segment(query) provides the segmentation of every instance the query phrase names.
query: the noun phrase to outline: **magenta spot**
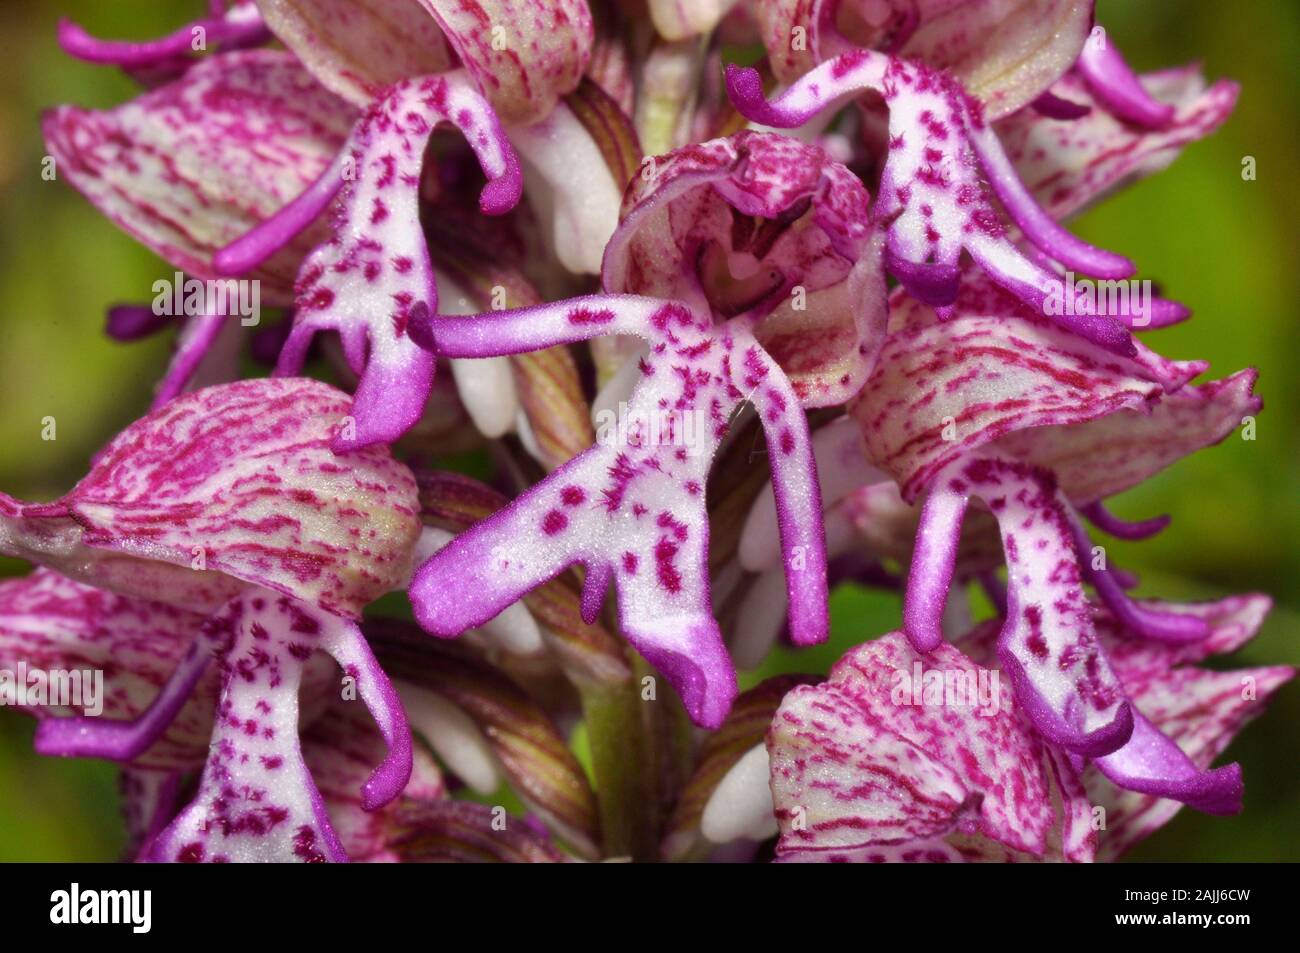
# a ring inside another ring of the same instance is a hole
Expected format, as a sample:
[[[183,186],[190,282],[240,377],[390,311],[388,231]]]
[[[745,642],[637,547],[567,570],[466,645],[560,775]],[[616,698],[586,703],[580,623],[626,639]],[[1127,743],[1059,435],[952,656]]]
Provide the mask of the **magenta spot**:
[[[579,487],[571,485],[564,487],[561,491],[561,499],[564,505],[569,506],[577,506],[586,500],[586,493]]]
[[[635,575],[639,564],[639,560],[635,553],[629,551],[622,554],[622,563],[624,571],[629,575]]]
[[[557,510],[550,510],[545,516],[542,522],[542,528],[545,533],[552,536],[557,534],[565,529],[568,525],[568,518],[561,512]]]
[[[608,309],[595,310],[579,307],[569,313],[568,319],[571,324],[576,325],[607,324],[614,320],[614,312]]]

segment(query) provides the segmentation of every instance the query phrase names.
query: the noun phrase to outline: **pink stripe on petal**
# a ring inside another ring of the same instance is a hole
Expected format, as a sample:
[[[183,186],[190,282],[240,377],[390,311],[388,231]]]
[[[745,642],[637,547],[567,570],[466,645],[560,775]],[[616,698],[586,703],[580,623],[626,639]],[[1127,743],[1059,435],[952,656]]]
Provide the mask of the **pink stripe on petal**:
[[[976,809],[980,797],[967,789],[954,769],[942,763],[921,746],[892,731],[876,717],[861,708],[854,696],[839,686],[799,686],[786,695],[773,720],[767,739],[775,814],[781,830],[778,852],[813,849],[821,851],[860,847],[879,842],[920,839],[949,832],[963,815]]]
[[[1097,104],[1082,79],[1071,73],[1052,87],[1057,94],[1091,107],[1087,116],[1066,124],[1054,121],[1025,110],[996,123],[997,132],[1021,179],[1046,213],[1059,222],[1123,185],[1162,170],[1174,160],[1183,147],[1212,133],[1232,112],[1239,90],[1237,84],[1222,80],[1207,89],[1197,65],[1146,74],[1141,81],[1155,96],[1175,106],[1172,121],[1156,131],[1122,121]]]
[[[294,199],[328,167],[354,120],[354,110],[319,86],[291,56],[277,50],[217,54],[199,62],[179,79],[112,110],[97,112],[64,105],[46,114],[43,124],[47,147],[57,161],[59,173],[113,221],[173,265],[198,278],[218,277],[212,254]],[[268,304],[288,303],[294,270],[321,233],[313,231],[268,260],[248,277],[264,281],[262,297]]]
[[[586,0],[420,0],[440,25],[451,47],[503,120],[512,124],[527,124],[546,117],[560,98],[576,88],[589,61],[594,38],[593,22]]]
[[[0,499],[0,548],[128,594],[210,611],[247,584],[266,586],[342,616],[356,616],[364,605],[404,582],[419,525],[415,482],[409,470],[394,461],[386,447],[372,447],[339,459],[330,449],[331,439],[347,425],[353,408],[346,396],[319,382],[303,379],[254,379],[210,388],[176,398],[126,429],[99,454],[88,476],[55,504],[26,505]]]
[[[1042,857],[1056,820],[1044,758],[1044,746],[1018,708],[1010,688],[992,671],[980,667],[951,645],[942,645],[929,654],[918,653],[900,633],[894,632],[852,650],[833,667],[828,684],[852,696],[868,716],[923,749],[930,756],[953,770],[967,790],[983,795],[976,811],[979,832],[1013,848]]]
[[[30,576],[0,581],[0,667],[14,672],[22,662],[31,670],[103,670],[102,712],[93,718],[76,719],[92,734],[138,717],[153,703],[198,633],[204,616],[158,602],[125,597],[74,581],[47,569],[36,569]],[[201,764],[206,753],[218,687],[217,673],[211,669],[191,689],[181,708],[159,732],[150,732],[152,744],[136,755],[135,763],[146,769],[191,769]],[[68,713],[63,708],[27,708],[36,718],[51,721]],[[85,714],[84,704],[72,714]]]
[[[394,83],[410,77],[444,72],[454,67],[456,58],[439,26],[429,14],[425,0],[367,0],[363,5],[355,0],[257,0],[268,26],[324,87],[362,108]]]

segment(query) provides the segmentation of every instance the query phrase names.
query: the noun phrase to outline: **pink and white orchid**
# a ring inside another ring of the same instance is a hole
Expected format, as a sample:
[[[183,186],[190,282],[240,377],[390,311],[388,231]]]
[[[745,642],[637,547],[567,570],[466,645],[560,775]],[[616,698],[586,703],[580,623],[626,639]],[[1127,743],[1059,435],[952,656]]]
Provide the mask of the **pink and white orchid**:
[[[108,311],[108,333],[128,341],[178,324],[177,346],[147,412],[94,454],[84,478],[52,503],[0,497],[0,552],[35,568],[0,585],[0,668],[102,671],[107,691],[96,703],[24,694],[40,754],[118,761],[132,860],[565,862],[571,860],[994,861],[1114,859],[1186,806],[1217,816],[1242,809],[1242,769],[1212,763],[1294,671],[1282,665],[1214,672],[1197,664],[1247,643],[1271,606],[1262,594],[1185,605],[1145,598],[1086,529],[1133,541],[1164,530],[1169,517],[1122,521],[1107,501],[1234,432],[1261,410],[1253,368],[1204,382],[1207,361],[1168,359],[1134,335],[1188,318],[1185,306],[1150,294],[1094,295],[1098,282],[1126,286],[1138,263],[1075,237],[1062,223],[1119,187],[1158,171],[1228,118],[1238,90],[1191,67],[1135,74],[1082,0],[655,0],[628,4],[562,0],[213,0],[200,18],[155,41],[102,40],[65,20],[58,40],[75,58],[121,68],[144,87],[135,99],[102,112],[60,105],[44,117],[45,142],[63,178],[117,226],[212,295],[198,309],[123,304]],[[780,634],[799,649],[831,637],[831,589],[842,580],[898,594],[896,631],[860,633],[828,674],[776,674],[742,692],[737,670],[771,667]],[[274,376],[242,379],[234,295],[248,286],[281,315],[250,342]],[[997,616],[973,622],[965,588],[982,584]],[[490,802],[507,786],[525,817]]]

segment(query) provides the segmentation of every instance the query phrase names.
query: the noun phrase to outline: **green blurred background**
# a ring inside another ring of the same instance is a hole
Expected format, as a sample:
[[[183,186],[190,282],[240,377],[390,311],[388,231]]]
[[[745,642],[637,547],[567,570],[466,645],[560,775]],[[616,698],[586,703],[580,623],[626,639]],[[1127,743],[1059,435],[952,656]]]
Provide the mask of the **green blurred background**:
[[[1231,76],[1244,86],[1236,113],[1216,136],[1192,147],[1171,169],[1110,200],[1072,225],[1082,237],[1136,258],[1143,272],[1197,312],[1193,321],[1143,338],[1170,357],[1211,359],[1214,377],[1254,364],[1266,408],[1253,443],[1234,436],[1130,492],[1114,508],[1129,518],[1171,511],[1175,525],[1151,542],[1113,545],[1118,564],[1141,572],[1144,594],[1202,599],[1247,589],[1270,592],[1278,604],[1260,637],[1223,666],[1300,664],[1300,540],[1297,316],[1299,191],[1294,184],[1300,131],[1295,53],[1300,47],[1300,5],[1291,0],[1260,0],[1228,6],[1214,0],[1101,0],[1098,17],[1136,68],[1143,70],[1201,59],[1210,77]],[[41,179],[40,111],[59,102],[106,108],[133,96],[136,87],[118,71],[73,62],[60,53],[54,40],[58,16],[69,15],[98,35],[142,39],[173,29],[205,6],[200,0],[4,0],[0,16],[0,488],[26,499],[51,499],[76,482],[95,448],[143,411],[169,348],[165,335],[139,344],[117,345],[101,333],[106,304],[149,300],[152,282],[173,270],[122,235],[66,185]],[[113,767],[105,764],[37,758],[30,750],[32,723],[18,714],[0,711],[0,860],[116,860],[122,840]],[[1238,818],[1212,819],[1188,810],[1131,855],[1134,860],[1300,860],[1300,691],[1289,685],[1266,716],[1248,728],[1227,754],[1244,765],[1247,809]],[[823,671],[845,648],[899,625],[896,599],[844,589],[835,595],[833,643],[777,662],[782,667]],[[40,439],[44,416],[57,418],[57,441]],[[1257,159],[1257,180],[1241,180],[1244,156]],[[0,561],[4,573],[22,572],[21,564]]]

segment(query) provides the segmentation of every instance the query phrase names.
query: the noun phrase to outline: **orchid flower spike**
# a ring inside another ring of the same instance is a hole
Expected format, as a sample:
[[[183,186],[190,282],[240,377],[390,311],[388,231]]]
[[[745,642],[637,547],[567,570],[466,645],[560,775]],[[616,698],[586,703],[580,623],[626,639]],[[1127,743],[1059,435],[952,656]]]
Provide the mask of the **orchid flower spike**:
[[[410,736],[400,702],[354,621],[364,605],[405,581],[419,525],[414,479],[384,448],[367,449],[341,461],[328,448],[334,430],[352,425],[347,397],[322,384],[306,380],[262,379],[211,388],[177,399],[127,428],[99,454],[88,476],[63,498],[48,504],[26,504],[0,496],[0,549],[101,588],[203,612],[207,616],[180,662],[149,708],[131,722],[76,718],[43,721],[36,742],[41,753],[133,760],[149,749],[174,721],[214,657],[221,668],[223,689],[210,752],[196,798],[153,843],[158,859],[345,859],[298,746],[298,687],[317,649],[333,657],[380,727],[389,753],[364,787],[364,803],[372,809],[390,801],[405,787],[412,769]]]
[[[755,405],[767,437],[787,573],[792,638],[801,645],[822,641],[827,633],[824,542],[804,404],[843,400],[872,368],[883,316],[878,251],[858,214],[868,199],[859,182],[816,150],[781,137],[748,133],[684,149],[656,160],[657,174],[627,198],[623,222],[606,255],[606,286],[637,290],[467,318],[433,316],[423,333],[437,353],[451,358],[507,354],[614,334],[636,335],[648,346],[622,425],[497,514],[458,537],[418,570],[410,592],[420,623],[433,633],[450,637],[483,622],[574,562],[585,566],[584,616],[595,619],[611,579],[618,588],[621,625],[632,644],[668,676],[698,724],[719,725],[736,691],[735,675],[710,610],[704,489],[712,459],[726,434],[731,411],[745,400]],[[809,353],[789,332],[809,318],[789,304],[793,287],[825,305],[817,317],[845,344]]]

